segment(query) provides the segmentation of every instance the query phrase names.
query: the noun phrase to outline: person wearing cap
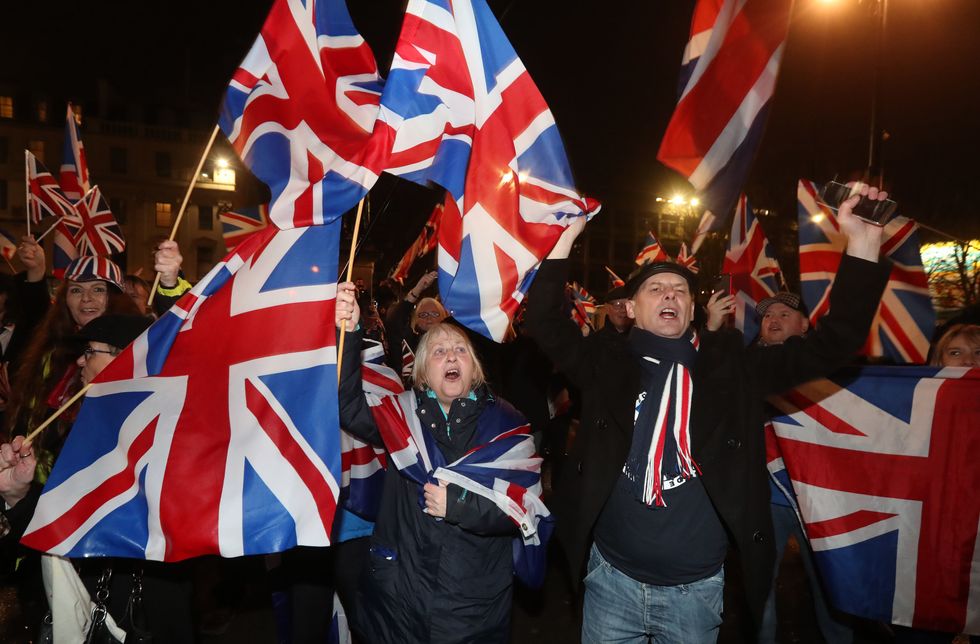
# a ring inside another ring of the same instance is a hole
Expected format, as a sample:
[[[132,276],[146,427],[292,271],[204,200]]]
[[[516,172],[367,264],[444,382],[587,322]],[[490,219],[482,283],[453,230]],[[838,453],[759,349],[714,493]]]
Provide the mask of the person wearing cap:
[[[800,548],[801,557],[810,587],[816,621],[824,641],[845,644],[854,640],[853,628],[847,623],[847,617],[837,611],[829,604],[814,565],[808,539],[793,507],[780,486],[770,479],[770,509],[773,524],[776,553],[773,574],[773,586],[766,601],[758,638],[759,644],[769,644],[776,641],[777,619],[775,588],[781,562],[789,537],[793,536]],[[799,294],[781,290],[772,296],[762,299],[755,308],[760,322],[760,331],[752,347],[769,347],[781,345],[789,341],[802,341],[810,328],[809,314]],[[716,293],[709,300],[706,328],[713,331],[721,329],[726,312],[732,310],[735,296]]]
[[[43,479],[37,475],[38,455],[35,445],[25,442],[24,435],[17,435],[8,443],[0,444],[0,498],[4,502],[0,507],[0,561],[3,568],[24,554],[18,543],[32,516],[43,486]],[[124,348],[149,326],[150,320],[142,316],[109,314],[89,321],[71,340],[88,342],[79,360],[82,384],[88,384]],[[40,589],[40,572],[36,552],[21,562],[15,580],[20,587],[22,601],[36,610],[25,611],[30,613],[44,610],[43,600],[35,597]],[[39,624],[39,617],[35,613],[29,623]]]
[[[831,312],[806,342],[790,343],[747,352],[740,333],[727,329],[697,334],[693,329],[695,277],[687,268],[670,262],[647,264],[627,283],[627,315],[636,321],[627,341],[598,352],[580,337],[575,324],[561,315],[561,288],[568,278],[568,255],[585,222],[572,222],[540,269],[530,290],[527,319],[531,335],[583,393],[582,421],[564,481],[552,502],[558,536],[575,577],[585,566],[582,642],[614,641],[716,642],[722,618],[723,564],[731,542],[742,567],[745,599],[757,625],[770,587],[774,553],[763,431],[763,397],[811,379],[843,362],[862,345],[888,277],[888,267],[878,263],[882,230],[852,216],[856,196],[840,206],[839,222],[849,244],[831,295]],[[867,187],[861,191],[874,199],[885,195]]]
[[[604,323],[598,333],[622,335],[628,332],[633,324],[633,320],[626,314],[626,305],[628,300],[625,285],[613,288],[605,295],[603,307],[605,314]]]

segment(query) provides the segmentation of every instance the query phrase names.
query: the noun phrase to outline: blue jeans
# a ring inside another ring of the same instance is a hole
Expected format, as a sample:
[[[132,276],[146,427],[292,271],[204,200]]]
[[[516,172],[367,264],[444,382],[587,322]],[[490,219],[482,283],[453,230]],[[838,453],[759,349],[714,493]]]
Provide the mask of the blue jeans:
[[[695,582],[673,586],[660,586],[639,582],[617,570],[602,557],[597,547],[593,544],[585,578],[585,596],[583,614],[582,643],[646,643],[651,640],[657,644],[663,643],[694,644],[716,642],[722,620],[724,573],[722,568],[715,575]]]

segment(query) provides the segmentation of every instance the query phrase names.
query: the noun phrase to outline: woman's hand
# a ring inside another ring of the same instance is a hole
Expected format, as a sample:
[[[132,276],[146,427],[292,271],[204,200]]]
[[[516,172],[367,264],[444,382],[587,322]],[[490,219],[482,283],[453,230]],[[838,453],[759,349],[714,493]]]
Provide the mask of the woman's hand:
[[[17,254],[21,262],[26,267],[26,278],[28,282],[37,282],[44,279],[46,268],[46,261],[43,248],[37,243],[32,235],[27,235],[22,237],[21,242],[17,250]]]
[[[432,517],[445,518],[447,510],[447,483],[439,480],[438,484],[427,483],[424,487],[425,512]]]
[[[25,442],[25,436],[16,436],[11,442],[0,445],[0,496],[6,503],[8,507],[12,507],[26,496],[34,477],[35,470],[37,463],[32,444]]]
[[[353,331],[357,326],[360,313],[356,298],[357,291],[354,282],[344,282],[338,284],[335,311],[335,321],[337,328],[343,328],[346,322],[346,331]]]
[[[179,274],[183,259],[177,243],[169,240],[165,240],[159,244],[154,254],[154,269],[161,274],[160,283],[164,288],[172,288],[177,286]]]
[[[423,274],[415,286],[406,295],[405,299],[412,303],[416,303],[421,296],[431,285],[437,281],[438,277],[438,271],[433,270]]]
[[[708,317],[705,327],[709,331],[716,331],[723,326],[726,316],[734,312],[735,300],[735,295],[724,295],[724,291],[716,291],[711,295],[706,306]]]

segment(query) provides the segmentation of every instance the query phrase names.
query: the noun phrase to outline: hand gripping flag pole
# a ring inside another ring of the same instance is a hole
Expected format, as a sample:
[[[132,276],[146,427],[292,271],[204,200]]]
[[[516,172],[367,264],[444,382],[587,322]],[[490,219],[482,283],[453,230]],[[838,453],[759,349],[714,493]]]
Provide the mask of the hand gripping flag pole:
[[[347,263],[345,282],[350,282],[352,277],[353,265],[357,244],[364,201],[363,197],[358,204],[353,234],[349,256]],[[341,325],[337,348],[337,374],[339,383],[347,324],[345,323]]]
[[[199,177],[205,161],[216,138],[220,130],[220,126],[216,125],[204,150],[186,192],[172,228],[168,241],[173,241],[175,237],[190,197]],[[147,306],[151,308],[155,293],[160,283],[161,273],[157,272],[151,289],[148,297]]]

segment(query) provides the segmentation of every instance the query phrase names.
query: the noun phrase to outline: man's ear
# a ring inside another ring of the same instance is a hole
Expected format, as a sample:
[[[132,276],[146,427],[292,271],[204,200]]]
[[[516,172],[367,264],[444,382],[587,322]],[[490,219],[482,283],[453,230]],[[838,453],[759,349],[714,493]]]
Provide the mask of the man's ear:
[[[633,300],[628,299],[625,305],[627,317],[630,319],[635,319],[635,315],[634,302]]]
[[[809,328],[810,325],[808,316],[801,314],[803,317],[802,330],[804,334],[808,332]]]

